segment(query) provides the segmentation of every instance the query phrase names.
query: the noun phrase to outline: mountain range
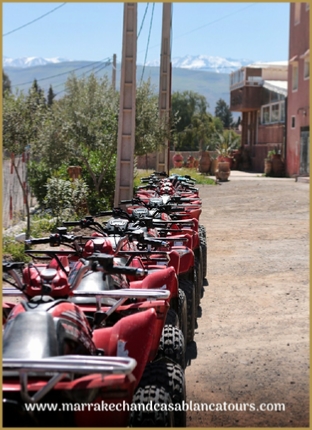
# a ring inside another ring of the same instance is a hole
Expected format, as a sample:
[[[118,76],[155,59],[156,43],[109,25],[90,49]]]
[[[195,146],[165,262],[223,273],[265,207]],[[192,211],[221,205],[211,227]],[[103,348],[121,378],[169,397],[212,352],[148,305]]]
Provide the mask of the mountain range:
[[[69,75],[73,72],[78,77],[92,73],[99,77],[106,75],[112,77],[112,65],[102,62],[69,60],[61,58],[46,58],[30,57],[15,59],[3,57],[3,68],[10,80],[13,93],[18,89],[27,92],[35,78],[46,95],[51,85],[57,98],[64,96],[65,83]],[[221,97],[228,105],[230,100],[230,92],[229,73],[238,69],[247,64],[253,63],[249,60],[239,60],[201,55],[194,56],[190,55],[172,59],[172,92],[194,91],[206,97],[209,105],[209,112],[214,113],[216,103]],[[152,84],[158,93],[159,79],[159,61],[149,63],[145,66],[137,64],[137,78],[138,82],[144,75],[144,80],[150,78]],[[118,90],[120,79],[120,64],[117,63],[116,85]]]
[[[176,57],[172,59],[172,67],[179,68],[183,68],[193,70],[209,71],[219,73],[229,73],[253,62],[248,59],[240,59],[240,60],[215,56],[201,55],[187,55],[182,57]],[[57,57],[53,58],[31,57],[26,57],[14,59],[4,56],[3,59],[3,67],[9,67],[24,68],[36,66],[40,66],[50,64],[57,64],[57,63],[73,61],[68,59]],[[160,61],[158,60],[154,60],[146,63],[146,66],[155,67],[159,67]]]

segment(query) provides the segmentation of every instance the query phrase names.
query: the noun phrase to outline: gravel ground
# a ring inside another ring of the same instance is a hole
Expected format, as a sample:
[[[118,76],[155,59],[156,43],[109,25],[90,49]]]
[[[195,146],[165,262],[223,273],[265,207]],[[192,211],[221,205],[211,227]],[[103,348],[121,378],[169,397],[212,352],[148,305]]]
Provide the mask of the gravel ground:
[[[285,178],[269,178],[233,171],[228,181],[215,186],[200,186],[200,195],[203,201],[203,211],[200,221],[207,228],[208,246],[208,282],[201,304],[202,313],[195,336],[197,356],[186,370],[187,386],[187,402],[193,402],[193,410],[197,407],[195,403],[211,404],[212,411],[188,411],[188,427],[309,427],[309,181],[303,182]],[[286,405],[284,411],[257,411],[264,402],[270,410],[278,403]],[[250,411],[250,403],[256,410]]]

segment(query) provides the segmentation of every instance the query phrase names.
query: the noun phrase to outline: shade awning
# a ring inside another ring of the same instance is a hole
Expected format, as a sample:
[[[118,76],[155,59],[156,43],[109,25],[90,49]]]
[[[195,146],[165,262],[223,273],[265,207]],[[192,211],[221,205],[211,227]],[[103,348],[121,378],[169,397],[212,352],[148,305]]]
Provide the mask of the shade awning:
[[[264,80],[263,83],[263,87],[269,90],[277,93],[282,95],[286,97],[287,95],[287,91],[288,85],[287,81],[280,81],[268,80]]]

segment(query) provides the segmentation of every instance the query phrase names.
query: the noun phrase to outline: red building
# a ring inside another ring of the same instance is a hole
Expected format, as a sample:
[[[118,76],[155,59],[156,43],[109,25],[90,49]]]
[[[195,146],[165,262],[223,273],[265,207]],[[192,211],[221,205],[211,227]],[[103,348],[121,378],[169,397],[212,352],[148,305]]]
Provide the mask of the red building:
[[[290,26],[289,49],[288,93],[287,114],[286,164],[286,171],[289,176],[309,175],[309,118],[310,114],[309,107],[309,65],[310,61],[309,56],[309,3],[290,3]]]
[[[243,169],[248,169],[257,172],[264,172],[264,160],[270,150],[277,148],[281,153],[284,159],[285,153],[285,136],[286,132],[285,119],[285,103],[287,95],[288,61],[283,62],[265,63],[257,63],[249,65],[230,74],[230,111],[238,111],[242,113],[241,128],[242,126],[241,143],[243,148],[244,158]]]

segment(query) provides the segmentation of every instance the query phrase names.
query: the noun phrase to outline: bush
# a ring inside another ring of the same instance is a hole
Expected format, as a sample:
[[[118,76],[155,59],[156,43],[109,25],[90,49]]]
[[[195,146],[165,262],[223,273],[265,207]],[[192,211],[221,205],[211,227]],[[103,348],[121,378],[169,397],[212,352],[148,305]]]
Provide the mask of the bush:
[[[80,216],[86,214],[87,208],[88,186],[82,179],[76,179],[72,181],[69,181],[53,177],[48,180],[47,186],[47,193],[44,201],[47,208],[51,210],[53,216],[56,216],[58,220],[62,215],[62,219],[67,219],[75,215]]]

